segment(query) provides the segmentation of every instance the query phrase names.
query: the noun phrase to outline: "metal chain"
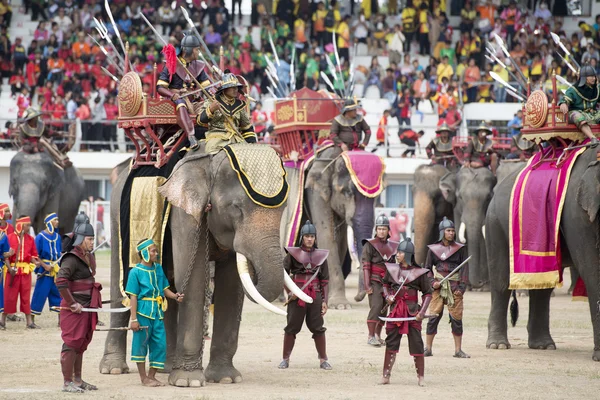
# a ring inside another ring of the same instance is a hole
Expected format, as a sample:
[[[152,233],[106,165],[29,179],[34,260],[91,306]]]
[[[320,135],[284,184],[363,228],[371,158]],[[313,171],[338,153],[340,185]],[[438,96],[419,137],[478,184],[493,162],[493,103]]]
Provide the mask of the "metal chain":
[[[210,269],[209,262],[210,254],[209,252],[210,248],[209,243],[209,233],[208,220],[206,224],[205,257],[205,286],[204,288],[205,292],[203,319],[203,330],[201,348],[199,360],[200,362],[200,369],[203,370],[202,364],[205,345],[205,337],[204,333],[208,331],[208,319],[210,312],[210,308],[212,297],[210,290]]]

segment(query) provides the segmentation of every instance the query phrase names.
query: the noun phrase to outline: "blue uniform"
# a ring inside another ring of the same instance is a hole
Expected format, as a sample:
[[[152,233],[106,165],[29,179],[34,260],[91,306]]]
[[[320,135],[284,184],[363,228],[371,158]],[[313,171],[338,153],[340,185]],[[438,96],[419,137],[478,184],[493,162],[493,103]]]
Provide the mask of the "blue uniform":
[[[40,315],[47,299],[50,307],[60,307],[61,298],[55,283],[55,277],[60,267],[57,262],[50,271],[46,271],[43,267],[37,267],[34,271],[38,276],[31,302],[31,311],[33,315]],[[60,235],[56,232],[50,233],[43,231],[36,236],[35,241],[36,248],[40,259],[47,264],[53,263],[60,258],[62,251],[62,243]]]
[[[8,241],[8,236],[0,231],[0,313],[4,313],[4,278],[7,273],[7,269],[5,266],[5,262],[3,254],[10,251],[10,245]]]
[[[140,326],[147,326],[148,330],[141,330],[133,333],[131,360],[137,363],[145,362],[149,351],[150,368],[164,369],[166,357],[166,335],[163,320],[164,315],[163,304],[166,300],[164,296],[164,290],[170,286],[160,264],[155,263],[150,268],[140,263],[133,267],[129,272],[126,290],[127,294],[137,296],[137,318]]]

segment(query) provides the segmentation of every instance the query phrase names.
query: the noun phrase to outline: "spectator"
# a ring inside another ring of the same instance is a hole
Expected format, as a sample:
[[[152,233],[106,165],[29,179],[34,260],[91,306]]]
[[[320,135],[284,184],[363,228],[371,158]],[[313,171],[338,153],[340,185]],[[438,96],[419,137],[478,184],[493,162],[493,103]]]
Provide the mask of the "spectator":
[[[394,33],[391,35],[391,39],[388,40],[389,62],[398,64],[401,60],[402,54],[404,50],[404,44],[406,39],[402,31],[402,26],[396,24]]]
[[[104,126],[102,123],[102,121],[106,120],[107,116],[106,110],[104,106],[105,98],[105,93],[99,92],[94,100],[93,106],[91,110],[91,125],[90,134],[88,140],[92,141],[102,141],[105,139],[104,132]],[[101,145],[91,145],[90,148],[92,150],[105,149],[110,150],[110,146],[104,143]]]
[[[426,3],[421,3],[420,7],[419,16],[419,52],[421,56],[429,55],[430,51],[429,32],[430,32],[429,23],[429,14],[428,7]]]
[[[221,39],[221,40],[224,44],[228,43],[229,37],[229,24],[228,20],[223,17],[223,14],[219,13],[217,14],[216,15],[216,22],[214,26],[214,31],[220,35]]]
[[[383,79],[382,84],[383,97],[387,99],[391,106],[394,101],[396,96],[395,87],[396,86],[394,74],[394,70],[391,68],[386,68],[386,77]]]
[[[8,0],[1,0],[0,3],[0,16],[4,22],[4,25],[8,27],[9,26],[11,25],[12,13],[12,8]]]
[[[23,74],[22,70],[16,70],[14,76],[13,74],[10,78],[9,83],[11,87],[11,94],[13,98],[18,94],[16,93],[20,93],[25,86],[25,78]]]
[[[325,5],[322,1],[317,3],[317,8],[312,16],[314,36],[317,39],[320,46],[324,46],[326,44],[326,40],[325,19],[329,12],[325,9]]]
[[[115,123],[111,122],[106,122],[104,125],[103,136],[104,140],[110,143],[110,152],[114,151],[114,145],[117,139],[116,132],[117,127]],[[115,98],[112,96],[108,96],[104,104],[106,116],[106,121],[115,121],[118,116],[118,107],[115,103]]]
[[[504,9],[501,15],[501,19],[506,22],[507,42],[509,46],[512,46],[513,39],[516,33],[515,26],[517,22],[521,17],[521,13],[517,8],[515,0],[511,0],[508,7]]]
[[[378,129],[376,134],[377,144],[370,152],[375,153],[378,147],[385,146],[386,139],[389,135],[388,126],[388,121],[390,114],[390,110],[385,110],[379,122]],[[389,150],[386,150],[387,157],[389,157]]]
[[[19,94],[17,98],[18,116],[20,119],[24,114],[25,110],[26,110],[30,107],[31,103],[30,92],[28,88],[27,87],[23,87],[20,94]]]
[[[464,76],[464,81],[469,84],[467,91],[468,102],[474,102],[476,99],[478,89],[476,84],[480,81],[481,77],[481,73],[479,67],[476,65],[474,57],[469,59],[469,64],[468,68],[466,68]]]
[[[409,156],[414,157],[415,155],[416,146],[420,146],[419,140],[424,134],[423,129],[416,133],[411,129],[407,129],[399,135],[401,143],[406,144],[407,148],[402,155],[402,158],[405,158]]]
[[[390,232],[391,240],[400,241],[406,239],[406,230],[408,225],[409,219],[408,215],[405,211],[405,204],[400,204],[398,212],[394,211],[390,213],[391,218],[390,223]],[[396,237],[396,239],[393,238]]]
[[[219,47],[222,43],[222,38],[220,34],[214,31],[214,29],[213,25],[209,25],[208,27],[208,31],[206,34],[204,39],[207,46],[211,52],[215,52]]]
[[[61,7],[61,8],[58,9],[58,15],[53,18],[53,22],[57,24],[57,29],[59,29],[64,35],[68,32],[71,27],[73,23],[72,19],[65,13],[65,9]],[[58,41],[62,42],[62,38]]]
[[[377,86],[380,92],[379,97],[383,97],[383,90],[381,82],[381,73],[382,75],[381,67],[378,62],[378,57],[373,55],[369,71],[369,75],[365,84],[364,85],[363,92],[362,96],[365,97],[367,90],[370,86]]]
[[[37,41],[43,42],[47,41],[49,37],[49,33],[47,29],[46,28],[46,22],[44,21],[40,21],[42,22],[39,22],[37,27],[35,31],[34,32],[33,39]]]
[[[464,7],[461,11],[460,18],[461,16],[461,21],[459,27],[461,33],[470,32],[473,30],[477,14],[478,13],[474,10],[470,0],[467,0],[464,5]]]
[[[27,55],[26,50],[22,43],[22,37],[17,37],[12,47],[11,51],[14,64],[16,71],[22,71],[24,67],[27,62]]]
[[[404,89],[398,96],[392,108],[395,110],[395,115],[398,119],[399,127],[398,135],[400,136],[405,130],[403,127],[405,123],[408,129],[411,127],[411,109],[414,105],[414,101],[410,93],[410,89]]]
[[[448,56],[444,56],[442,59],[442,63],[437,67],[437,76],[438,82],[440,82],[441,83],[443,78],[447,78],[449,80],[452,76],[454,74],[454,70],[450,64],[449,65],[449,60]]]
[[[418,110],[419,106],[419,103],[424,100],[429,100],[433,110],[433,104],[431,103],[430,96],[431,88],[423,70],[418,73],[418,77],[415,81],[413,85],[413,91],[415,95],[416,104],[415,105]]]
[[[258,137],[262,138],[266,132],[268,121],[268,116],[266,112],[262,108],[262,103],[258,102],[255,109],[252,113],[252,124],[254,125],[254,129]]]
[[[337,46],[340,59],[341,58],[345,61],[350,61],[350,55],[349,50],[351,37],[350,32],[350,15],[346,15],[339,24],[337,28]]]
[[[419,17],[416,9],[414,8],[412,0],[407,0],[406,5],[401,14],[402,26],[402,30],[406,39],[404,42],[404,53],[410,53],[411,42],[415,39],[415,33],[417,32],[419,21]]]
[[[518,110],[511,121],[508,122],[507,126],[509,130],[511,137],[513,137],[519,134],[522,128],[523,122],[523,114],[521,110]]]
[[[162,31],[163,35],[170,35],[174,27],[175,21],[175,14],[174,10],[170,7],[169,2],[165,0],[162,4],[158,11],[158,21],[162,27]]]

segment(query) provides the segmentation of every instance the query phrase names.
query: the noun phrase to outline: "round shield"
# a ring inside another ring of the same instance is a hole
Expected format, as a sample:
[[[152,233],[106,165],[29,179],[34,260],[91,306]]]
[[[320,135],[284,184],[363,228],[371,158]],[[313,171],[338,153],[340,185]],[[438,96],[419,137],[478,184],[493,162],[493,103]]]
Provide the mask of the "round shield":
[[[118,103],[121,118],[122,117],[131,117],[136,116],[142,103],[143,93],[142,84],[139,75],[135,72],[131,71],[124,75],[119,84]]]
[[[539,128],[543,126],[547,121],[548,109],[548,102],[546,94],[541,90],[535,90],[528,98],[525,107],[525,119],[527,124],[531,128]]]

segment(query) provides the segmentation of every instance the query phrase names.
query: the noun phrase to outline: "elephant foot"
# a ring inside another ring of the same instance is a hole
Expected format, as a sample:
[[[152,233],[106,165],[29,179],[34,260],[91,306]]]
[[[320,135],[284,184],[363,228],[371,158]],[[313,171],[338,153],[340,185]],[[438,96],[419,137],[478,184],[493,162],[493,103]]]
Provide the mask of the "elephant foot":
[[[506,336],[502,336],[498,335],[499,336],[489,337],[486,344],[486,348],[491,349],[495,349],[502,350],[508,349],[512,348]]]
[[[110,374],[114,375],[125,374],[129,373],[129,368],[125,360],[125,358],[114,354],[110,355],[105,354],[102,359],[99,366],[99,370],[101,374]]]
[[[330,298],[328,302],[328,306],[330,309],[345,310],[349,310],[353,307],[349,303],[344,296],[340,296],[342,297],[336,297]]]
[[[172,370],[169,376],[168,381],[170,385],[180,387],[201,387],[206,385],[206,381],[205,376],[202,370],[198,369],[188,371],[181,369]]]
[[[592,357],[593,361],[600,362],[600,349],[596,350],[594,350],[593,355]]]
[[[530,338],[528,341],[528,346],[530,349],[547,350],[556,350],[556,346],[555,343],[552,338],[548,335],[540,338]]]
[[[237,383],[241,383],[243,379],[240,372],[232,365],[215,365],[210,362],[206,369],[205,374],[207,381],[213,383],[220,383],[224,384]]]
[[[354,299],[356,302],[360,302],[364,299],[366,295],[366,291],[360,291],[355,295]]]

